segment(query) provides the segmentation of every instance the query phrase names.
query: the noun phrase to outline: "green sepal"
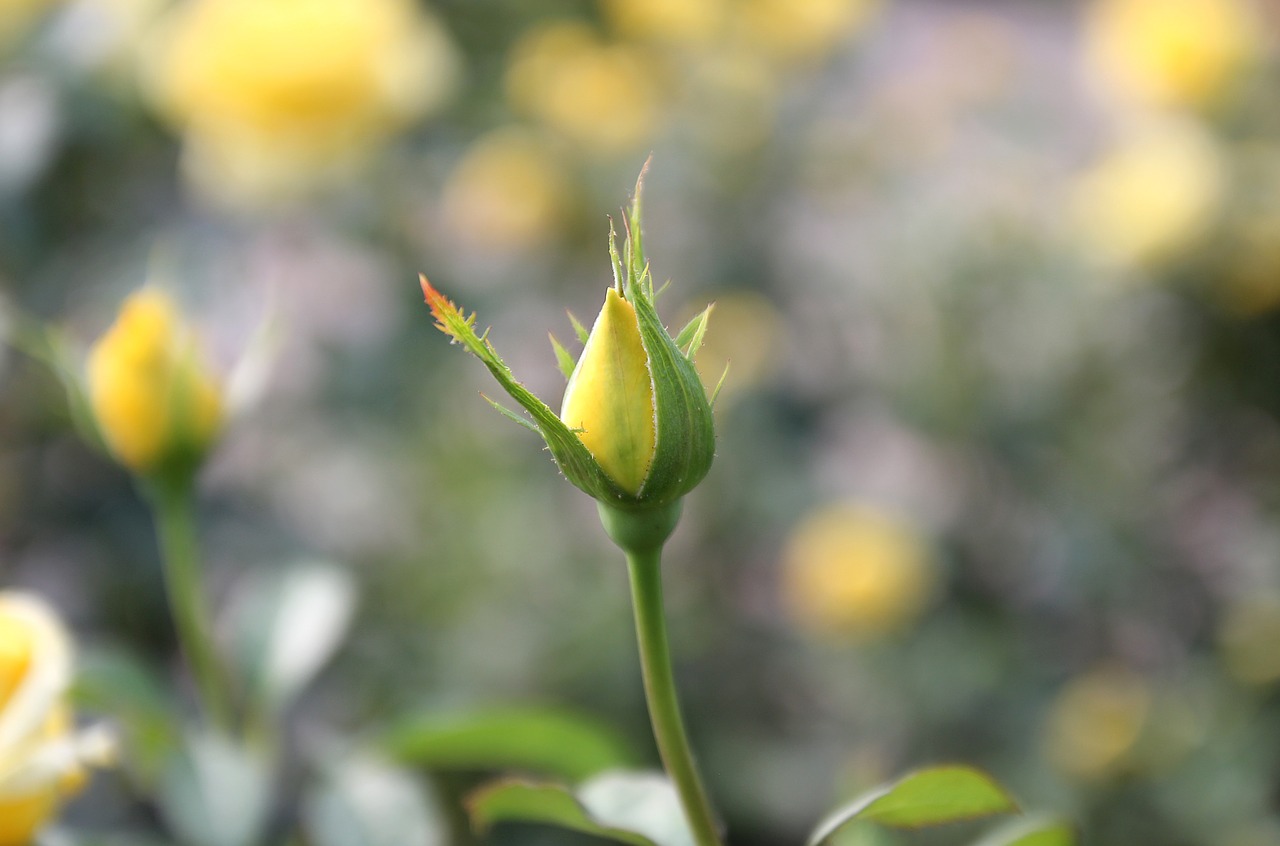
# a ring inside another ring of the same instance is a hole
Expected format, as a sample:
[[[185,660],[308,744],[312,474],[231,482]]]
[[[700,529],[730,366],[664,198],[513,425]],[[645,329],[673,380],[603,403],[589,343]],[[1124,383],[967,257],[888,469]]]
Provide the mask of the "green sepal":
[[[572,312],[566,312],[569,319],[580,344],[585,345],[589,337],[589,331]]]
[[[532,424],[543,438],[560,470],[571,483],[598,500],[624,502],[632,500],[610,480],[577,436],[548,406],[519,383],[487,338],[476,334],[474,327],[476,315],[464,316],[457,306],[433,288],[423,275],[421,279],[424,294],[440,329],[482,361],[502,387],[532,418]]]
[[[647,355],[654,388],[656,427],[656,444],[653,464],[636,500],[636,505],[661,506],[673,502],[694,488],[708,473],[714,458],[715,442],[713,417],[705,389],[695,368],[662,324],[654,306],[652,278],[642,248],[641,222],[643,170],[628,215],[627,237],[621,262],[612,237],[610,247],[615,266],[624,268],[626,274],[624,294],[635,308],[642,341]]]
[[[549,334],[549,336],[557,362],[559,368],[566,380],[570,379],[574,370],[576,363],[572,356],[563,346],[554,335]]]
[[[675,344],[690,361],[694,360],[702,345],[709,323],[709,319],[714,308],[714,303],[709,305],[689,322],[675,338]]]

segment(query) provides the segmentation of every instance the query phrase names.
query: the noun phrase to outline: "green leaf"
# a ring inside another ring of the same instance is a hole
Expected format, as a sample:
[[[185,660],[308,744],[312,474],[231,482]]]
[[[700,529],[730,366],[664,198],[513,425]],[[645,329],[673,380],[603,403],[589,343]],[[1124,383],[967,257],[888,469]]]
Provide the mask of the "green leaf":
[[[482,834],[495,825],[504,822],[544,823],[609,839],[634,846],[660,846],[653,841],[637,833],[609,827],[592,818],[580,801],[566,787],[548,783],[538,783],[515,780],[504,780],[485,787],[470,797],[466,804],[474,828]]]
[[[1068,823],[1056,818],[1043,816],[1010,821],[975,843],[974,846],[1076,846],[1076,837],[1074,828]]]
[[[182,750],[172,759],[165,778],[160,781],[157,797],[162,814],[179,840],[191,846],[250,846],[260,841],[272,801],[270,780],[265,762],[246,748],[218,735],[194,733],[188,736]]]
[[[104,454],[108,452],[97,425],[84,380],[82,362],[63,333],[55,327],[46,324],[18,310],[6,302],[0,301],[0,342],[6,343],[46,366],[60,382],[66,394],[71,421],[78,434],[91,446]]]
[[[434,795],[420,777],[366,754],[336,757],[326,768],[324,780],[304,795],[301,808],[303,821],[309,835],[309,842],[319,846],[442,846],[449,841],[445,818]]]
[[[179,708],[156,673],[133,655],[123,650],[99,648],[87,650],[79,662],[73,693],[77,705],[87,711],[110,715],[120,728],[126,750],[121,761],[148,792],[158,779],[162,769],[180,741]]]
[[[808,846],[817,846],[846,824],[854,820],[865,820],[896,828],[916,828],[962,821],[1017,811],[1016,803],[990,776],[980,771],[965,766],[940,766],[914,772],[891,784],[874,789],[829,815],[815,830],[808,841]]]
[[[355,610],[356,590],[352,578],[341,568],[328,562],[308,562],[250,575],[237,585],[229,609],[234,657],[254,702],[267,713],[277,713],[291,702],[318,673],[342,641]]]
[[[467,805],[474,826],[482,832],[501,822],[530,822],[550,824],[637,846],[693,846],[693,840],[683,816],[676,794],[669,781],[660,774],[616,771],[602,774],[584,783],[576,793],[563,786],[552,783],[504,780],[484,788],[469,799]]]
[[[633,758],[623,743],[606,728],[581,716],[555,709],[531,708],[494,710],[457,714],[423,714],[402,719],[383,734],[378,746],[397,760],[431,768],[494,769],[516,769],[578,781],[603,770],[629,764]]]

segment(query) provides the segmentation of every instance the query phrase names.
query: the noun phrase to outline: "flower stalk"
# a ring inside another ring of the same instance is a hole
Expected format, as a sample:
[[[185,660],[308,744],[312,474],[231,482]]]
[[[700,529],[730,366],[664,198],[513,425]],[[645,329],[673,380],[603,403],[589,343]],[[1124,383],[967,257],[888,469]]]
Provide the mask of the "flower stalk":
[[[719,827],[695,763],[680,712],[665,622],[661,574],[661,550],[679,520],[683,497],[706,477],[714,457],[712,402],[693,364],[712,310],[708,307],[673,337],[658,318],[653,280],[642,246],[641,213],[643,170],[625,220],[625,240],[620,251],[612,225],[608,244],[615,282],[606,292],[604,305],[589,334],[574,321],[584,348],[577,361],[552,337],[553,346],[568,383],[559,416],[519,383],[484,333],[475,332],[475,314],[468,315],[421,277],[423,293],[440,330],[480,359],[529,418],[492,403],[507,417],[542,436],[564,477],[596,500],[603,527],[627,558],[646,699],[660,756],[677,793],[696,846],[721,846]]]
[[[190,480],[147,484],[148,497],[153,511],[164,570],[164,582],[180,645],[191,670],[201,707],[212,724],[224,729],[230,728],[231,713],[226,676],[215,646],[210,619],[203,597],[199,549],[195,526]]]
[[[718,846],[722,843],[719,826],[693,756],[681,715],[668,640],[664,608],[661,572],[661,545],[645,550],[626,550],[643,681],[650,718],[662,762],[675,788],[697,846]]]

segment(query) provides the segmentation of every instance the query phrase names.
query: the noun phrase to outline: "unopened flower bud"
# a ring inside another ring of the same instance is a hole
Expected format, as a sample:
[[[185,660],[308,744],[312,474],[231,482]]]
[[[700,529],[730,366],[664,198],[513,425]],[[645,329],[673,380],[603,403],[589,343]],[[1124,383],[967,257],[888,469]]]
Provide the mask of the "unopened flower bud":
[[[122,464],[141,476],[185,470],[199,462],[219,432],[223,418],[222,395],[214,379],[200,364],[188,330],[182,325],[173,302],[157,288],[144,288],[134,293],[124,303],[116,321],[91,350],[87,365],[88,395],[96,423],[106,445]]]
[[[609,477],[625,491],[633,495],[639,494],[653,464],[656,445],[656,431],[653,384],[635,310],[615,289],[609,288],[603,307],[568,383],[560,417],[578,436]]]
[[[423,291],[441,330],[479,357],[511,397],[531,416],[531,421],[503,408],[503,413],[541,434],[565,477],[621,517],[611,534],[625,533],[631,546],[670,532],[682,498],[707,475],[715,453],[711,401],[692,361],[705,334],[710,308],[704,311],[673,339],[656,314],[653,281],[641,247],[639,187],[628,215],[626,243],[620,255],[612,233],[609,242],[616,284],[607,291],[603,307],[590,333],[578,328],[585,347],[576,361],[557,341],[554,345],[568,384],[559,416],[518,382],[486,338],[474,332],[475,315],[468,316],[422,278]],[[664,519],[649,519],[660,511]]]

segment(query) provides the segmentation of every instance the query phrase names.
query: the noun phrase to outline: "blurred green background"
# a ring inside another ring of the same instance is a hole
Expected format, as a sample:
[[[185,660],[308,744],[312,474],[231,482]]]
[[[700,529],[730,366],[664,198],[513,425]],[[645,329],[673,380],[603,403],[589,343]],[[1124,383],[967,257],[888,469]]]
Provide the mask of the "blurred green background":
[[[415,280],[418,271],[478,316],[518,376],[556,408],[563,385],[545,334],[572,339],[565,307],[589,322],[609,281],[606,231],[650,151],[645,234],[671,325],[717,302],[701,362],[711,383],[732,362],[717,410],[719,455],[667,551],[668,606],[690,732],[736,845],[794,842],[834,803],[917,764],[957,759],[987,767],[1027,803],[1076,820],[1087,844],[1280,845],[1280,188],[1279,5],[1265,0],[598,0],[405,0],[5,0],[0,7],[0,295],[9,305],[59,325],[82,350],[108,326],[123,296],[148,281],[173,290],[199,331],[206,356],[235,388],[236,413],[202,479],[201,518],[212,604],[222,609],[236,579],[296,560],[332,560],[352,574],[361,596],[351,636],[296,716],[299,744],[316,725],[357,731],[410,711],[536,703],[567,706],[617,727],[652,764],[622,563],[598,527],[593,503],[561,479],[537,440],[487,407],[488,374],[434,330]],[[161,673],[180,672],[149,517],[125,473],[75,438],[56,379],[14,352],[0,360],[0,584],[41,592],[69,616],[88,654],[123,650]],[[71,823],[100,828],[154,823],[144,805],[110,774],[68,812]],[[493,842],[570,842],[566,836],[514,829]],[[475,781],[466,774],[443,779],[449,796]]]

